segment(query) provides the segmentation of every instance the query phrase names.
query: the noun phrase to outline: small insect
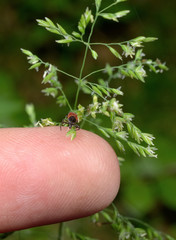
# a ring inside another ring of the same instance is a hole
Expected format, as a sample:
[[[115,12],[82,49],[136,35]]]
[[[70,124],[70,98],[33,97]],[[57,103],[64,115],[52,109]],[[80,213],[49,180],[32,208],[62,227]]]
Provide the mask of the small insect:
[[[66,123],[70,129],[74,126],[74,128],[75,126],[77,131],[78,129],[79,131],[80,127],[77,123],[78,123],[78,119],[77,114],[73,112],[69,112],[67,116],[63,119],[61,123],[60,128],[60,130],[62,125],[63,127]]]

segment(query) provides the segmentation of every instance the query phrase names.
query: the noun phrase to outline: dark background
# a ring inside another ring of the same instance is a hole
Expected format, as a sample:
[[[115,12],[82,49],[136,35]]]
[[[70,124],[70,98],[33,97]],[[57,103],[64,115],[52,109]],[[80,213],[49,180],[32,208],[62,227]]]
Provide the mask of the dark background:
[[[125,95],[121,98],[125,111],[135,113],[135,123],[142,131],[153,133],[156,138],[155,142],[158,149],[158,159],[139,158],[132,154],[127,154],[125,163],[121,166],[122,178],[120,193],[115,202],[119,210],[122,214],[142,219],[158,229],[176,236],[176,150],[175,146],[176,132],[176,112],[175,97],[176,83],[175,79],[176,73],[176,50],[175,46],[176,40],[176,32],[175,28],[176,18],[176,2],[172,0],[168,1],[162,0],[128,0],[130,1],[119,4],[117,9],[130,9],[130,14],[122,19],[120,23],[113,23],[109,21],[98,21],[93,37],[94,41],[110,42],[127,40],[139,36],[151,36],[159,38],[159,40],[145,45],[145,52],[148,58],[154,59],[158,58],[167,63],[170,70],[161,74],[148,73],[145,85],[138,81],[127,79],[122,84]],[[48,17],[64,26],[68,32],[76,30],[78,21],[87,6],[94,9],[94,1],[80,0],[66,0],[62,1],[56,0],[12,0],[1,0],[0,5],[0,125],[7,127],[16,127],[28,124],[28,118],[24,110],[26,103],[33,103],[36,109],[37,119],[51,117],[58,122],[67,114],[68,109],[59,107],[52,98],[44,97],[41,91],[42,72],[28,71],[29,66],[25,56],[21,53],[20,48],[28,49],[43,59],[74,75],[78,75],[82,58],[82,46],[75,44],[68,48],[59,46],[55,42],[56,36],[37,25],[35,19]],[[32,229],[21,232],[22,239],[33,236],[33,240],[43,238],[42,232],[48,240],[55,230],[55,226]],[[89,56],[85,72],[90,70],[92,65],[103,66],[106,61],[114,65],[116,60],[112,55],[108,55],[104,50],[97,48],[99,55],[97,63]],[[71,102],[75,95],[72,80],[59,77]],[[112,1],[103,0],[105,6]],[[85,99],[81,97],[82,105]],[[79,221],[77,228],[81,225]]]

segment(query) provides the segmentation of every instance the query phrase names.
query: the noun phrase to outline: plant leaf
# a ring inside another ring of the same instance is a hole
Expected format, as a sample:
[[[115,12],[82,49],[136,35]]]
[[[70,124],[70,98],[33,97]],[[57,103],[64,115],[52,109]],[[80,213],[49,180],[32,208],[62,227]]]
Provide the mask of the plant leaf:
[[[78,28],[79,30],[82,34],[82,36],[84,35],[85,31],[86,28],[89,22],[92,21],[93,17],[91,12],[92,11],[88,9],[90,8],[86,8],[86,9],[85,13],[81,15],[81,18],[78,24]]]
[[[93,85],[92,87],[93,91],[102,97],[103,97],[103,96],[101,92],[97,87]]]
[[[30,67],[29,70],[33,69],[37,69],[39,66],[40,68],[41,62],[39,62],[35,64]]]
[[[49,73],[48,73],[44,79],[43,79],[42,83],[46,84],[47,83],[49,82],[51,78],[55,75],[55,72],[53,71]]]
[[[67,138],[69,135],[71,137],[71,141],[74,140],[75,136],[76,138],[76,130],[72,127],[66,134]]]
[[[124,11],[120,11],[115,13],[102,13],[99,15],[106,19],[111,20],[118,22],[118,18],[120,18],[128,14],[129,12],[129,10],[122,10]]]
[[[81,38],[81,35],[77,32],[73,31],[72,34],[73,36],[77,38]]]
[[[99,57],[98,56],[97,52],[91,49],[92,56],[95,60]]]
[[[95,0],[95,3],[97,11],[99,11],[101,4],[102,0]]]
[[[152,37],[148,37],[143,40],[145,42],[150,42],[158,40],[158,38]]]
[[[71,39],[66,39],[56,40],[56,42],[62,44],[69,43],[73,42],[73,39],[69,38]]]
[[[55,98],[57,96],[58,92],[59,91],[55,88],[46,88],[41,91],[47,96],[51,96]]]
[[[56,24],[61,34],[65,36],[68,35],[66,31],[61,25],[57,23],[58,24]]]
[[[100,128],[97,129],[105,136],[105,137],[110,138],[110,136],[104,129]]]
[[[109,46],[108,47],[112,54],[121,60],[122,60],[122,58],[120,54],[113,48]]]
[[[29,56],[33,56],[32,52],[31,52],[28,50],[22,49],[21,47],[21,50],[24,54]]]

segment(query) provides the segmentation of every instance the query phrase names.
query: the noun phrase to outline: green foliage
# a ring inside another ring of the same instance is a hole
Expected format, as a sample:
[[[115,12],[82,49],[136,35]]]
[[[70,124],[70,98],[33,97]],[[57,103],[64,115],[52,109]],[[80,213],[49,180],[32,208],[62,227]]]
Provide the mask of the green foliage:
[[[36,116],[34,106],[33,104],[27,104],[25,108],[27,114],[29,118],[29,120],[33,127],[34,125],[35,127],[36,121]]]
[[[134,218],[130,218],[122,216],[114,205],[112,205],[112,209],[109,208],[100,212],[101,213],[97,213],[93,216],[92,217],[92,221],[98,226],[109,225],[113,230],[118,240],[123,240],[127,239],[134,240],[151,240],[155,239],[166,240],[174,240],[173,238],[165,234],[154,229],[150,226],[147,224],[141,221]]]
[[[102,42],[98,43],[91,42],[91,38],[98,18],[110,20],[117,22],[130,11],[126,10],[110,13],[106,10],[125,0],[119,0],[115,1],[110,5],[104,8],[101,7],[102,0],[95,0],[96,11],[94,14],[87,7],[81,17],[78,23],[78,29],[69,34],[59,23],[55,24],[48,17],[43,20],[37,20],[38,24],[43,27],[48,31],[53,33],[61,38],[55,41],[59,44],[69,46],[76,42],[85,45],[85,50],[83,60],[80,68],[80,72],[78,76],[74,76],[51,64],[42,60],[37,56],[26,50],[22,49],[22,51],[27,57],[29,64],[31,65],[29,69],[35,69],[37,72],[43,65],[44,69],[42,84],[47,85],[42,91],[46,96],[52,96],[60,106],[67,106],[69,110],[77,113],[79,122],[83,128],[85,124],[90,124],[96,129],[106,138],[113,138],[121,156],[128,145],[138,156],[148,157],[158,157],[155,153],[156,149],[153,142],[154,138],[152,134],[144,133],[133,123],[134,115],[123,111],[123,106],[120,102],[120,96],[124,96],[120,86],[116,87],[120,79],[130,78],[145,82],[148,70],[155,73],[159,73],[169,69],[158,59],[154,60],[145,58],[144,48],[144,44],[158,39],[151,37],[146,37],[142,36],[118,43],[106,43]],[[112,211],[106,210],[96,215],[96,224],[101,225],[99,221],[100,215],[105,219],[108,224],[114,229],[119,239],[173,239],[162,234],[143,223],[140,229],[137,225],[138,221],[133,221],[120,215],[115,207]],[[84,71],[88,52],[90,51],[93,61],[98,59],[98,53],[93,48],[97,46],[107,49],[117,60],[123,62],[112,67],[108,64],[103,68],[90,72],[84,76]],[[58,73],[75,80],[77,87],[74,104],[69,102],[62,85],[58,78]],[[84,94],[89,94],[92,99],[85,107],[78,101],[81,90]],[[40,126],[59,125],[48,118],[36,123]],[[69,231],[69,235],[71,239],[82,239],[87,240],[91,238]],[[73,126],[67,133],[67,136],[71,136],[72,141],[76,136],[76,130]],[[101,116],[105,117],[108,127],[100,124],[99,120]],[[96,77],[98,73],[102,73],[101,78]],[[31,117],[31,123],[35,122],[33,117]],[[124,159],[119,156],[119,160]]]
[[[132,118],[126,117],[130,115],[123,112],[123,105],[118,101],[118,96],[123,94],[120,87],[114,89],[113,84],[120,79],[124,79],[125,77],[134,78],[143,82],[147,75],[146,73],[145,66],[156,73],[160,71],[167,70],[167,67],[158,60],[154,61],[149,59],[144,58],[143,45],[146,42],[150,42],[156,40],[156,38],[143,36],[119,43],[95,43],[91,42],[91,37],[98,17],[102,17],[106,19],[118,22],[118,19],[126,15],[130,11],[126,10],[114,13],[107,13],[106,10],[122,1],[117,1],[103,9],[101,9],[101,1],[95,1],[96,7],[95,15],[92,14],[92,11],[86,8],[85,13],[81,15],[78,25],[79,32],[74,31],[70,34],[59,24],[54,24],[49,18],[45,18],[45,20],[37,20],[38,24],[49,31],[62,37],[62,40],[56,40],[57,43],[62,44],[67,43],[68,47],[72,42],[79,42],[85,45],[85,51],[83,61],[80,70],[79,77],[74,76],[47,62],[45,62],[35,55],[33,55],[30,51],[22,49],[22,51],[27,57],[28,61],[31,65],[30,69],[34,69],[38,70],[41,65],[44,65],[45,69],[42,83],[51,85],[41,91],[47,96],[52,96],[61,107],[67,105],[70,110],[77,112],[79,112],[79,121],[83,120],[82,126],[87,122],[93,125],[106,137],[111,137],[115,140],[117,147],[123,153],[125,150],[124,144],[129,147],[138,155],[144,156],[156,157],[155,151],[156,149],[153,145],[153,141],[154,137],[150,134],[142,133],[142,131],[132,123]],[[115,66],[106,65],[106,67],[89,73],[85,76],[83,76],[88,50],[90,50],[93,58],[97,61],[98,53],[91,47],[97,45],[107,47],[112,54],[117,58],[121,60],[123,59],[123,64]],[[58,79],[57,72],[60,72],[66,76],[75,79],[78,86],[77,89],[74,106],[71,106],[65,94],[61,83]],[[80,113],[77,108],[79,95],[80,91],[92,95],[92,103],[91,103],[84,107],[85,112]],[[110,127],[107,128],[96,123],[100,115],[105,115],[110,123]],[[90,81],[89,79],[96,76],[97,73],[107,71],[108,77],[104,76],[98,83]],[[76,135],[76,131],[73,129],[66,135],[71,135],[73,140]],[[91,28],[87,38],[86,38],[85,34],[89,23]],[[121,48],[121,53],[114,48],[117,46]],[[132,60],[127,60],[129,56]],[[147,145],[141,145],[142,142]]]
[[[68,228],[66,229],[67,233],[67,235],[71,238],[69,239],[78,240],[97,240],[97,239],[85,236],[85,235],[78,233],[76,233],[72,231]]]

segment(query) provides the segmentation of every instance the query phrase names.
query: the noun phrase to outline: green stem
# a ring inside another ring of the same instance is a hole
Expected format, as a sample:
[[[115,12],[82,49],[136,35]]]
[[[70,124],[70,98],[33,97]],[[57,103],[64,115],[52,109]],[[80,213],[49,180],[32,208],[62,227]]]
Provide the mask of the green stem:
[[[62,234],[63,236],[63,227],[64,223],[62,221],[59,225],[58,233],[58,237],[57,240],[62,240],[63,238]]]
[[[94,123],[93,122],[88,120],[85,118],[83,118],[84,122],[86,121],[87,122],[95,126],[97,127],[95,128],[99,128],[100,126],[98,124]],[[103,127],[102,126],[102,128],[103,128]]]
[[[70,74],[60,69],[56,68],[57,71],[71,78],[76,79],[77,79],[77,77]]]
[[[83,80],[89,77],[94,74],[105,71],[106,69],[107,68],[103,68],[98,70],[97,70],[90,73],[83,77],[82,80]],[[123,64],[123,65],[110,67],[113,69],[117,69],[123,66],[126,66],[128,64]]]
[[[85,52],[84,55],[83,61],[80,72],[79,78],[79,82],[78,86],[75,100],[74,108],[75,110],[77,105],[79,93],[80,92],[81,84],[83,80],[82,78],[83,72],[85,65],[87,55],[88,51],[91,38],[91,37],[93,33],[94,27],[98,17],[98,13],[97,12],[93,23],[91,29],[88,39],[86,46]]]
[[[67,104],[70,110],[71,112],[72,110],[72,108],[63,90],[61,88],[60,90],[61,92],[64,97]]]
[[[117,2],[115,2],[110,5],[101,10],[99,13],[101,13],[105,11],[113,6],[117,4]]]
[[[77,79],[77,77],[70,74],[60,69],[56,68],[57,71],[71,78],[76,79]],[[47,66],[52,65],[52,64],[45,62],[43,62],[39,57],[39,60],[42,64],[46,66],[47,64]]]
[[[119,46],[126,43],[130,42],[131,40],[127,41],[126,41],[118,43],[105,43],[101,42],[97,43],[90,43],[90,45],[98,45],[107,46],[105,47],[117,45]]]

